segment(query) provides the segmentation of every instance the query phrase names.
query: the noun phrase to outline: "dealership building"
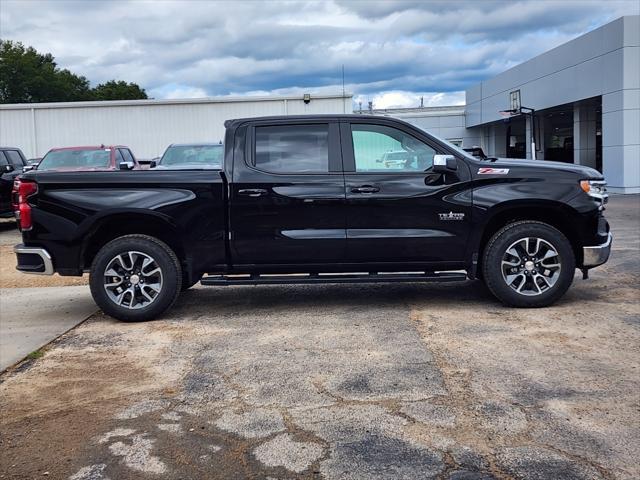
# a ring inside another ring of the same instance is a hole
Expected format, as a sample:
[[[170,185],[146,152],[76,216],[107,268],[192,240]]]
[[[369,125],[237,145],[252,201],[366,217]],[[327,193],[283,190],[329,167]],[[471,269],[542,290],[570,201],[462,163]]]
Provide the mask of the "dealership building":
[[[467,89],[465,106],[377,110],[367,110],[373,114],[396,116],[463,147],[481,146],[488,156],[547,159],[589,166],[602,171],[607,179],[610,191],[616,193],[640,193],[640,16],[625,16],[592,31]],[[349,113],[353,110],[351,94],[312,95],[283,97],[279,96],[172,100],[150,100],[0,105],[0,144],[21,148],[28,157],[40,157],[51,147],[99,144],[127,144],[139,158],[150,158],[161,154],[169,143],[216,142],[223,139],[225,119],[268,115],[293,114]],[[514,107],[523,107],[514,115],[506,112]]]
[[[467,89],[465,106],[417,109],[378,110],[374,113],[398,116],[464,147],[479,146],[490,156],[517,158],[540,158],[584,165],[595,168],[605,174],[611,193],[640,193],[640,16],[625,16],[553,49]],[[519,96],[523,114],[512,116],[505,112],[511,109],[511,96]],[[527,114],[533,108],[534,115]]]

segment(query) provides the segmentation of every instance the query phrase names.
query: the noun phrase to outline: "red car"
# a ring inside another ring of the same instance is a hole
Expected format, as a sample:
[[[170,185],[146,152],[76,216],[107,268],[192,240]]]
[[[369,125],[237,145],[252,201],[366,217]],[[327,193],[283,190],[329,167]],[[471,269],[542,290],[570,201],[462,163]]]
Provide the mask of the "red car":
[[[35,168],[40,170],[89,171],[105,171],[127,169],[139,169],[140,166],[135,157],[129,148],[121,145],[109,146],[99,145],[101,146],[88,146],[57,148],[53,148],[46,154]]]

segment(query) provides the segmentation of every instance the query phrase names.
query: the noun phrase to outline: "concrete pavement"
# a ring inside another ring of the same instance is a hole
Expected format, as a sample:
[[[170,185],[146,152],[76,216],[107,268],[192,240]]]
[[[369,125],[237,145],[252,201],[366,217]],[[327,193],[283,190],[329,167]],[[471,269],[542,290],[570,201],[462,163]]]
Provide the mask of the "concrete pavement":
[[[0,289],[0,371],[6,369],[84,320],[98,309],[92,299],[88,286],[77,286],[73,287],[52,287],[30,288]]]
[[[99,313],[61,337],[30,367],[0,374],[0,478],[94,480],[264,479],[295,480],[435,479],[440,480],[637,480],[640,476],[640,420],[637,407],[640,388],[640,277],[639,260],[640,196],[612,197],[606,212],[615,237],[610,261],[582,281],[578,271],[573,286],[559,302],[545,309],[512,309],[501,306],[478,282],[461,284],[291,285],[247,287],[195,288],[183,293],[174,307],[154,322],[122,323]]]

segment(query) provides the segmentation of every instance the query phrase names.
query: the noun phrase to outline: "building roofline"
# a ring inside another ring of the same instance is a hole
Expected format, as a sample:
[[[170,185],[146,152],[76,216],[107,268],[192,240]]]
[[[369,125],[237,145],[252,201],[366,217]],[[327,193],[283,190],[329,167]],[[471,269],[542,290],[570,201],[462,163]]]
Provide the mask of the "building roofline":
[[[465,98],[470,90],[478,87],[482,88],[486,83],[491,81],[498,77],[519,69],[524,68],[523,66],[527,64],[531,64],[540,58],[566,47],[569,44],[577,42],[590,35],[609,27],[615,23],[624,22],[624,18],[633,18],[640,17],[640,15],[623,15],[612,20],[595,28],[570,39],[552,48],[527,59],[490,77],[468,86],[465,90]],[[499,93],[503,93],[510,90],[508,89],[523,86],[521,84],[507,88]],[[535,78],[536,79],[547,75],[543,75]],[[477,103],[477,101],[471,103]]]
[[[388,116],[392,116],[404,118],[419,118],[431,116],[445,116],[464,115],[465,113],[466,105],[454,105],[452,106],[424,107],[394,108],[392,109],[375,109],[371,112],[365,111],[361,112],[364,114],[370,114]]]
[[[211,97],[180,99],[153,99],[131,100],[89,101],[67,102],[33,103],[5,104],[0,105],[0,110],[18,110],[66,108],[99,107],[133,106],[150,105],[166,105],[199,104],[231,103],[268,101],[303,100],[303,94],[299,95],[292,95],[278,96],[274,95],[262,96],[231,96]],[[336,99],[352,99],[353,93],[344,93],[346,94],[324,95],[315,95],[311,94],[311,101],[315,100]]]
[[[436,113],[445,111],[456,110],[454,111],[464,110],[465,106],[464,104],[460,105],[431,106],[423,107],[404,107],[396,108],[378,109],[374,109],[371,111],[375,114],[382,114],[387,113],[391,114],[402,113],[429,113],[431,112]],[[362,110],[362,114],[366,114],[370,112],[367,110]]]

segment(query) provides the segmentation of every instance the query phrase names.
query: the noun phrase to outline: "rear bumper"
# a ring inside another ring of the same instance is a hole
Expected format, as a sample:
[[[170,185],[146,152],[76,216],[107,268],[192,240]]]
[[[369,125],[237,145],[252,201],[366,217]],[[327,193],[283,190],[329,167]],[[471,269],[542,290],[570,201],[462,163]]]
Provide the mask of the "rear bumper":
[[[612,235],[610,232],[606,242],[600,245],[583,247],[583,268],[592,268],[605,263],[609,259],[612,242]]]
[[[54,271],[52,259],[51,255],[45,249],[36,247],[27,247],[21,244],[14,246],[14,251],[17,258],[17,264],[16,269],[24,273],[30,274],[47,275],[53,275]]]

